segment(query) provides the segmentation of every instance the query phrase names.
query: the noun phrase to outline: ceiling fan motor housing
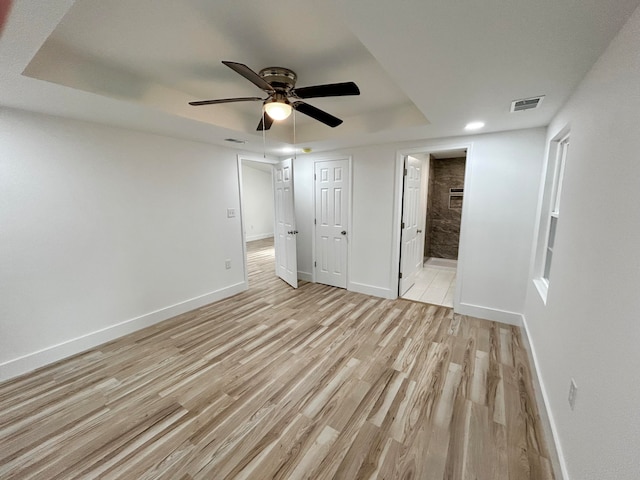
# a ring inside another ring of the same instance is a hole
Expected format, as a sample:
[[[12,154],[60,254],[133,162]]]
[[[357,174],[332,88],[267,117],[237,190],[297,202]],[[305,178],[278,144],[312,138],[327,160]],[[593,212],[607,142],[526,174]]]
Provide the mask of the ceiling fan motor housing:
[[[277,91],[287,93],[294,88],[297,78],[296,73],[289,69],[281,67],[268,67],[259,71],[259,75]]]

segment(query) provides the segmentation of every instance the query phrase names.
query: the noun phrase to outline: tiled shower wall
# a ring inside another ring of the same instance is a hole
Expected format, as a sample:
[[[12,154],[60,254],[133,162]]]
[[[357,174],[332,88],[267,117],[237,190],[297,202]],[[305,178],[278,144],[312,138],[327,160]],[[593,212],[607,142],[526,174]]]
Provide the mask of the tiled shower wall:
[[[450,259],[457,259],[460,231],[462,203],[458,197],[450,207],[449,202],[449,193],[451,188],[464,188],[464,178],[466,157],[449,159],[430,159],[428,196],[427,201],[427,211],[425,249],[425,257],[432,257]]]

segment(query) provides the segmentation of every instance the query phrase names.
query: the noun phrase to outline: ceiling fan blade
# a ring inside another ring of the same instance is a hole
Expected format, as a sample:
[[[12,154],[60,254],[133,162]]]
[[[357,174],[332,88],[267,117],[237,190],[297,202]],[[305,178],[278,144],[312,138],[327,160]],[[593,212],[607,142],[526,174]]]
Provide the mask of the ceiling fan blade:
[[[216,104],[228,103],[250,101],[263,101],[264,99],[257,97],[240,97],[238,98],[231,98],[223,99],[209,100],[189,102],[189,105],[196,106]]]
[[[359,95],[360,91],[357,85],[353,82],[344,82],[342,83],[328,84],[313,86],[298,88],[292,90],[293,95],[303,99],[323,97],[342,96]]]
[[[245,65],[240,63],[227,61],[222,61],[222,63],[247,79],[253,83],[258,87],[267,92],[274,92],[274,88],[255,72]]]
[[[335,127],[343,123],[344,121],[328,113],[302,101],[292,103],[292,107],[298,111],[315,119],[331,127]]]
[[[270,116],[263,112],[263,114],[259,124],[256,130],[259,131],[265,130],[269,130],[271,127],[274,121]]]

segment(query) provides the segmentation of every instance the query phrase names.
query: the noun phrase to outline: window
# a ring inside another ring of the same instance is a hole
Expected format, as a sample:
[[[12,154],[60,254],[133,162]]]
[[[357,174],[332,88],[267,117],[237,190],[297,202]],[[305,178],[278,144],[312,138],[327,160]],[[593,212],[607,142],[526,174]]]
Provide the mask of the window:
[[[551,275],[551,266],[553,262],[553,251],[556,241],[556,235],[560,213],[560,199],[562,191],[562,183],[569,145],[569,135],[565,133],[552,142],[545,183],[542,214],[540,220],[540,235],[538,239],[538,276],[534,281],[544,302],[547,303],[547,293],[549,289],[549,279]]]
[[[553,142],[557,144],[555,158],[549,164],[549,171],[547,177],[547,185],[545,188],[545,197],[549,199],[547,213],[543,216],[542,221],[546,232],[545,237],[544,250],[541,273],[541,278],[544,288],[543,297],[546,302],[546,290],[549,284],[555,239],[560,213],[560,206],[561,194],[564,172],[569,143],[569,135],[564,135],[559,141]]]

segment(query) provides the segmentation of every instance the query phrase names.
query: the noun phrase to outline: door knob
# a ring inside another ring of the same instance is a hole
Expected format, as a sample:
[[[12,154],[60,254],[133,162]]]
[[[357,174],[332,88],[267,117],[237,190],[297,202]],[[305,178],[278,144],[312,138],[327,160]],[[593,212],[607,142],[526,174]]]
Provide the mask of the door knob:
[[[346,235],[347,232],[344,230],[342,232],[341,230],[341,235]]]
[[[292,233],[293,235],[293,231],[287,231],[287,234],[291,235]]]
[[[417,232],[418,234],[423,232],[421,231],[423,230],[418,229]]]
[[[293,234],[297,234],[300,233],[296,230],[292,231]]]

